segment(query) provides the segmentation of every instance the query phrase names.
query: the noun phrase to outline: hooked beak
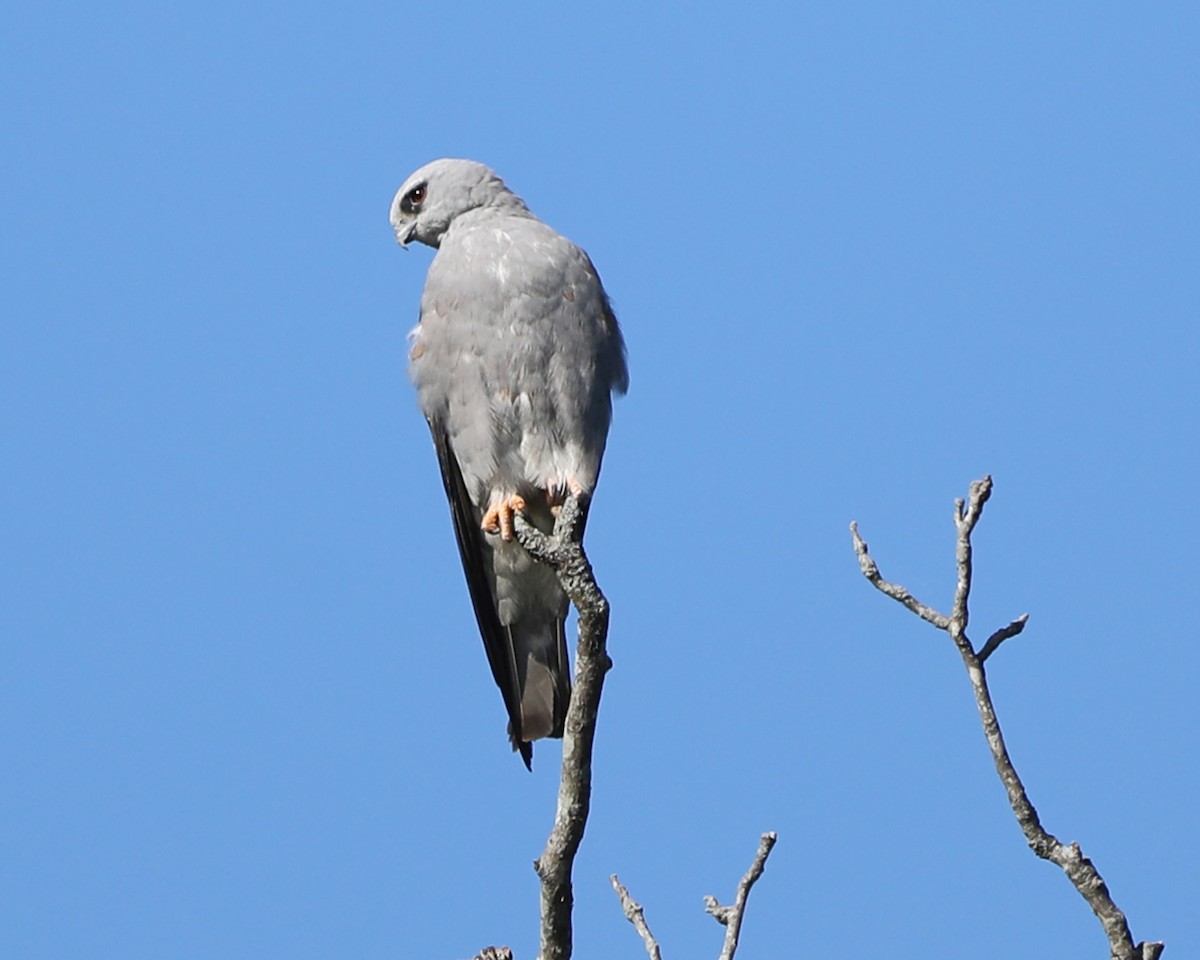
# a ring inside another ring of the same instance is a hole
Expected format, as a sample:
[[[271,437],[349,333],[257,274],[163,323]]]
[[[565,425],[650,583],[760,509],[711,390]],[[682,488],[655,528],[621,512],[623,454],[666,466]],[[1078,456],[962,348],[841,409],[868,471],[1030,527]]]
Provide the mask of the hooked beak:
[[[409,226],[399,225],[395,232],[397,242],[403,249],[407,249],[409,244],[413,242],[415,238],[417,228],[415,223]]]

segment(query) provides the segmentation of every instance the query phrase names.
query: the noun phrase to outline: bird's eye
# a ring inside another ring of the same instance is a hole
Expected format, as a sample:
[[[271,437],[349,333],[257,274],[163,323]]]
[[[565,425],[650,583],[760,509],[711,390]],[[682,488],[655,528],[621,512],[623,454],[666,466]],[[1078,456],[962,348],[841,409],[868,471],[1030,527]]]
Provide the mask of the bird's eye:
[[[427,183],[421,183],[406,192],[400,202],[400,211],[407,215],[414,215],[422,202],[426,196]]]

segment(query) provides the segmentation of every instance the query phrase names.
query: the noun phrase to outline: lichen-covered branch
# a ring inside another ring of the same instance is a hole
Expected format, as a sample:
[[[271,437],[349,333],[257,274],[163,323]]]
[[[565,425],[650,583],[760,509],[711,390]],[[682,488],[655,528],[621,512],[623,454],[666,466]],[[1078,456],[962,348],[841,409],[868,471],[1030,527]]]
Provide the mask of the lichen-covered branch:
[[[562,770],[554,823],[543,853],[533,865],[541,882],[541,915],[540,960],[568,960],[572,952],[572,873],[574,860],[585,831],[590,805],[593,742],[604,677],[611,664],[605,649],[610,606],[597,584],[581,543],[588,504],[579,498],[569,497],[560,509],[552,535],[543,534],[518,514],[515,519],[516,538],[533,558],[553,568],[579,615],[574,684],[564,728]]]
[[[1083,855],[1077,843],[1064,844],[1043,828],[1007,751],[989,691],[984,664],[1003,642],[1021,633],[1029,617],[1025,614],[993,633],[977,653],[967,634],[972,576],[972,534],[993,488],[990,475],[971,484],[968,500],[955,500],[956,548],[956,590],[951,615],[947,617],[922,604],[903,587],[884,580],[854,522],[850,526],[854,549],[864,576],[881,591],[950,635],[963,659],[973,689],[985,737],[1014,814],[1034,854],[1059,866],[1096,914],[1108,938],[1112,960],[1157,960],[1164,948],[1161,942],[1134,943],[1125,917],[1112,900],[1105,883],[1090,860]]]
[[[768,857],[777,840],[777,833],[767,832],[761,836],[759,846],[751,866],[738,884],[733,906],[723,906],[712,896],[704,897],[707,912],[727,929],[719,960],[732,960],[737,950],[741,927],[750,890],[762,874]]]
[[[632,897],[615,874],[610,876],[610,881],[621,903],[624,914],[640,936],[647,951],[650,960],[661,960],[660,948],[645,919],[643,907]]]

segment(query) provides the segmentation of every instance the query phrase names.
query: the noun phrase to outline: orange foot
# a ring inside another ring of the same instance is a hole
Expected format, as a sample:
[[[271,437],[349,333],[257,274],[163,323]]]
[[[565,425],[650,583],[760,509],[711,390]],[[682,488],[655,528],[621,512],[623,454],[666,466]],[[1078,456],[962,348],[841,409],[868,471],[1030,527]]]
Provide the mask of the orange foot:
[[[514,523],[513,518],[515,513],[522,513],[527,509],[526,501],[518,495],[513,495],[505,501],[492,504],[482,518],[481,527],[484,532],[500,535],[503,541],[510,542],[514,539]]]
[[[576,497],[581,497],[584,492],[582,486],[573,480],[567,480],[565,484],[553,483],[546,490],[547,501],[550,507],[552,515],[557,516],[569,493]]]

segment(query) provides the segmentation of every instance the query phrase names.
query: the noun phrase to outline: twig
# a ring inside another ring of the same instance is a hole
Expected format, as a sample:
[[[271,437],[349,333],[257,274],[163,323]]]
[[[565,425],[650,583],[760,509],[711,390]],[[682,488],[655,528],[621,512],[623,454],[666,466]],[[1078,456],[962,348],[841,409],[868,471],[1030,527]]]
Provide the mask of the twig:
[[[1006,626],[995,631],[988,639],[979,652],[978,657],[980,663],[985,662],[991,654],[995,652],[1004,641],[1016,636],[1022,632],[1029,618],[1029,614],[1025,613]]]
[[[551,536],[540,532],[517,513],[514,526],[518,541],[534,559],[553,568],[578,613],[578,637],[575,666],[575,680],[565,721],[562,770],[554,824],[542,854],[533,864],[541,883],[541,934],[539,960],[568,960],[572,951],[572,868],[585,828],[590,805],[593,742],[604,677],[611,664],[605,649],[610,606],[597,584],[581,543],[587,503],[572,495],[562,505]]]
[[[511,949],[506,946],[498,947],[494,946],[490,946],[483,949],[473,960],[513,960],[513,955]]]
[[[958,534],[956,549],[957,582],[949,629],[952,637],[961,646],[960,636],[964,638],[969,619],[968,604],[972,573],[972,556],[971,535],[981,515],[983,507],[990,497],[993,484],[989,474],[981,480],[973,482],[970,487],[968,504],[964,507],[963,499],[955,500],[955,521]]]
[[[972,556],[971,535],[993,488],[990,475],[971,484],[968,501],[955,500],[957,582],[952,615],[946,619],[918,603],[904,588],[883,579],[855,525],[851,523],[852,540],[862,572],[873,585],[931,623],[948,632],[962,656],[973,689],[983,728],[996,768],[1018,822],[1033,853],[1058,865],[1097,915],[1108,939],[1112,960],[1157,960],[1165,946],[1159,941],[1134,944],[1125,916],[1114,903],[1101,876],[1076,843],[1064,844],[1044,829],[1009,756],[988,689],[984,662],[1006,640],[1022,632],[1029,617],[1025,614],[993,633],[977,654],[967,635],[969,598],[972,582]]]
[[[661,960],[661,954],[659,946],[645,920],[643,907],[632,898],[628,891],[620,882],[616,874],[610,875],[610,881],[621,903],[625,916],[635,928],[643,942],[651,960]]]
[[[706,911],[727,928],[722,951],[718,960],[732,960],[737,949],[741,926],[750,890],[762,874],[768,857],[777,839],[775,831],[762,834],[756,855],[749,869],[738,885],[734,904],[730,906],[722,906],[713,896],[705,896]]]
[[[882,577],[874,560],[869,554],[867,545],[860,535],[856,522],[851,522],[850,527],[855,551],[858,557],[860,568],[866,578],[881,591],[901,603],[924,620],[941,629],[947,629],[949,625],[949,618],[917,600],[906,588],[890,582]]]

